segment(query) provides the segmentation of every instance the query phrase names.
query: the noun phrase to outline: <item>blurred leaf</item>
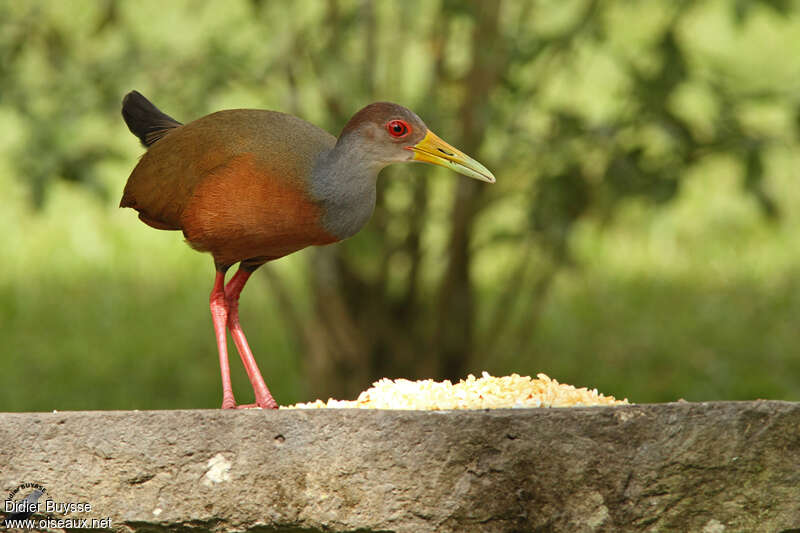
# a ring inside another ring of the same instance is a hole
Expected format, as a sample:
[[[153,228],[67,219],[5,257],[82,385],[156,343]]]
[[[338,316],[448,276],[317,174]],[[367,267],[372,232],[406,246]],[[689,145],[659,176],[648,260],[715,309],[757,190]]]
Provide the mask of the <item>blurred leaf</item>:
[[[606,170],[604,181],[612,188],[616,197],[632,196],[636,195],[644,197],[655,203],[662,203],[671,200],[677,191],[678,181],[670,176],[667,172],[646,170],[642,148],[638,147],[629,152],[622,153],[613,158]]]
[[[744,184],[747,190],[753,194],[758,202],[764,213],[770,218],[775,219],[779,214],[777,206],[773,199],[767,194],[763,187],[764,168],[763,159],[763,154],[755,146],[747,152],[745,163],[745,175]]]
[[[559,175],[542,177],[536,184],[534,198],[530,215],[531,227],[540,234],[544,242],[555,251],[557,256],[563,256],[571,227],[589,206],[590,196],[590,190],[579,167],[572,167]]]

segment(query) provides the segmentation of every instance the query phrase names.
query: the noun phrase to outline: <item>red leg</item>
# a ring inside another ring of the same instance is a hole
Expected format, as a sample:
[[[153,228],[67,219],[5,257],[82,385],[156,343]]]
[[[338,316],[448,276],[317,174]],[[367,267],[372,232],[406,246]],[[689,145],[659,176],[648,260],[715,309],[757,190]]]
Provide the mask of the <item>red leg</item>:
[[[228,311],[227,324],[254,390],[256,405],[263,408],[277,409],[278,405],[272,396],[266,385],[249,346],[239,321],[238,304],[240,294],[252,271],[246,270],[240,267],[225,288],[225,296]]]
[[[231,381],[227,348],[227,343],[226,326],[228,315],[228,309],[225,297],[224,284],[225,273],[217,271],[214,285],[210,297],[210,307],[217,343],[219,358],[223,392],[222,409],[232,409],[236,407]]]

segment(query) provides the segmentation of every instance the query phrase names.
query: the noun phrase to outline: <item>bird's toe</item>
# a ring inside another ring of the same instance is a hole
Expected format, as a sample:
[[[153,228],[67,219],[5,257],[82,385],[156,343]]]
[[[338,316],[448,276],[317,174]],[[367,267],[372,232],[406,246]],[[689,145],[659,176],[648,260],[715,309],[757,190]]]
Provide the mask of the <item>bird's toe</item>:
[[[232,398],[224,398],[221,407],[221,409],[235,409],[238,407],[237,406],[234,399]]]

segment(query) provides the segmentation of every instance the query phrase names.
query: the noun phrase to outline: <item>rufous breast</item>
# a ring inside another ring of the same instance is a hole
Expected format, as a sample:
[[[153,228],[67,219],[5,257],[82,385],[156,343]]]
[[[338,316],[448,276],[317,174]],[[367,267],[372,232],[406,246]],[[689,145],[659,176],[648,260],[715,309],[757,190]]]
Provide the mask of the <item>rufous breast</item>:
[[[194,249],[210,252],[218,264],[228,265],[253,258],[268,260],[276,259],[311,245],[328,244],[339,240],[322,227],[323,208],[310,197],[303,178],[275,175],[250,152],[236,156],[206,174],[201,183],[198,183],[181,216],[181,224],[187,241]]]

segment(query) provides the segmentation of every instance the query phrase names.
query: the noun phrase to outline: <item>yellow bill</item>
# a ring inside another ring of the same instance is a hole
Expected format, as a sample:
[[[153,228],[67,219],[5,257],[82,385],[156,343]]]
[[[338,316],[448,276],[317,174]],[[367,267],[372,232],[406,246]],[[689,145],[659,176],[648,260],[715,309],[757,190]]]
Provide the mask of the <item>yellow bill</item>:
[[[483,165],[447,143],[429,130],[424,138],[417,145],[407,147],[414,152],[413,160],[430,163],[448,168],[454,171],[472,178],[491,183],[495,183],[496,179],[490,171]]]

